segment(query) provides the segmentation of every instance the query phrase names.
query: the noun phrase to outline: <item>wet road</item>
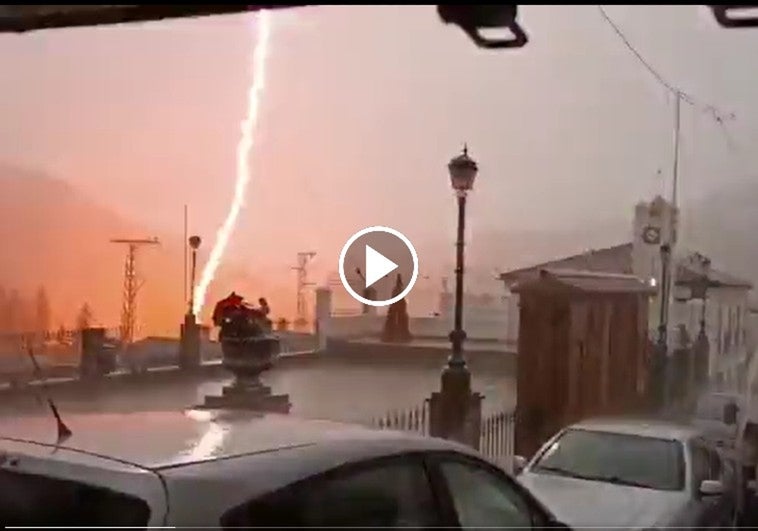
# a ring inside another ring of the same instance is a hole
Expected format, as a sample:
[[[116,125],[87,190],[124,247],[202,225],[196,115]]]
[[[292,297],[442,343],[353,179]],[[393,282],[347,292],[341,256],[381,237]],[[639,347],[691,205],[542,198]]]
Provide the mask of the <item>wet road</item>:
[[[304,417],[359,422],[381,415],[391,409],[402,410],[420,405],[433,391],[439,390],[440,367],[396,367],[384,365],[352,364],[334,362],[273,369],[264,375],[262,380],[277,393],[288,393],[293,406],[292,413]],[[88,412],[116,412],[178,410],[201,403],[206,394],[218,394],[229,378],[198,381],[148,382],[126,386],[113,386],[64,392],[51,388],[51,392],[65,417],[65,411]],[[483,411],[485,415],[511,409],[515,404],[515,380],[508,370],[473,371],[473,388],[485,396]],[[30,392],[23,396],[4,397],[0,402],[0,418],[44,411],[38,396]]]

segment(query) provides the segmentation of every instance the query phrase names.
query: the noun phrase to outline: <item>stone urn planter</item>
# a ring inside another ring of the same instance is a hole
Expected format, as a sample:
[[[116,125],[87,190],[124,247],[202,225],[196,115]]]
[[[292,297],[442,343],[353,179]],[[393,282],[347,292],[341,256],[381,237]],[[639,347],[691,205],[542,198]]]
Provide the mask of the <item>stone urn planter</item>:
[[[274,395],[269,387],[264,385],[260,379],[261,374],[273,366],[280,352],[280,339],[271,329],[271,323],[256,311],[245,307],[231,309],[222,321],[219,337],[222,348],[222,366],[234,376],[233,382],[223,388],[221,396],[209,395],[205,397],[205,407],[212,408],[242,409],[269,412],[288,413],[291,406],[288,395]]]

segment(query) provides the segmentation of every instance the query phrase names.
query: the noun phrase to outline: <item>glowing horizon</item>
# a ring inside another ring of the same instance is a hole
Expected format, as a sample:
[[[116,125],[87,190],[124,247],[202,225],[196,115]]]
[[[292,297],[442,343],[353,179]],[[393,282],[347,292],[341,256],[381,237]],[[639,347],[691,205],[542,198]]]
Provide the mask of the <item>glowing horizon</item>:
[[[207,291],[223,258],[228,243],[237,223],[240,212],[244,204],[245,197],[250,178],[249,158],[254,144],[254,135],[259,117],[260,99],[265,86],[266,65],[269,51],[271,30],[271,13],[263,9],[257,16],[259,33],[253,54],[253,78],[248,93],[248,104],[247,115],[241,123],[241,135],[237,148],[237,168],[233,199],[226,218],[216,235],[216,240],[197,284],[193,289],[194,293],[193,313],[199,317],[204,305]]]

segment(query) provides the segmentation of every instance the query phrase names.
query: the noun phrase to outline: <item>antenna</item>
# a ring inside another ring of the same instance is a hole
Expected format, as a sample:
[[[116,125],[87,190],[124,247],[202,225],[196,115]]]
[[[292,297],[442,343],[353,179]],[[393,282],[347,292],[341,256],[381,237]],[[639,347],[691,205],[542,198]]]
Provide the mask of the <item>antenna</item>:
[[[188,207],[185,203],[183,214],[183,243],[184,241],[183,250],[183,305],[188,299],[187,293],[188,287],[188,236]]]
[[[33,348],[31,344],[27,342],[26,349],[28,355],[31,360],[34,367],[34,373],[41,380],[46,399],[53,415],[56,421],[57,433],[56,445],[60,444],[69,438],[72,434],[72,432],[63,421],[59,412],[48,391],[46,379],[45,379],[40,367],[33,352]]]
[[[137,294],[142,285],[139,281],[136,268],[136,255],[138,247],[148,245],[158,245],[159,241],[157,237],[152,238],[140,239],[112,239],[111,243],[125,244],[129,246],[126,257],[123,290],[123,297],[120,332],[120,338],[122,349],[133,342],[135,329],[136,317],[136,310]]]
[[[309,250],[309,252],[299,252],[297,255],[297,265],[291,268],[297,272],[297,308],[296,312],[295,329],[304,328],[308,321],[307,316],[306,288],[315,285],[307,280],[307,267],[309,262],[317,253]]]

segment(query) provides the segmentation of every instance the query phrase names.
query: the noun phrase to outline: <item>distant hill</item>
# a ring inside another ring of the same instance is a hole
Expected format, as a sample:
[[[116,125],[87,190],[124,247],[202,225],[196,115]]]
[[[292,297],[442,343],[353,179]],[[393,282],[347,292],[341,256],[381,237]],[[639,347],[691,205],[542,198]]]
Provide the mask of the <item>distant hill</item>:
[[[79,309],[84,302],[89,303],[98,322],[105,326],[117,326],[119,322],[126,246],[110,243],[111,238],[159,237],[162,245],[143,249],[138,255],[138,266],[145,282],[139,297],[139,320],[143,334],[176,334],[184,311],[182,269],[182,235],[157,234],[94,203],[72,186],[51,176],[7,165],[0,165],[0,240],[4,248],[0,252],[0,286],[7,291],[15,289],[31,297],[42,284],[47,289],[52,309],[53,326],[72,324]],[[291,312],[295,302],[291,287],[263,281],[250,274],[241,266],[228,261],[209,291],[208,304],[234,289],[255,298],[264,293],[270,298],[276,314]],[[289,270],[284,275],[289,280]]]
[[[78,310],[85,301],[89,303],[98,321],[105,326],[118,326],[126,247],[110,243],[110,238],[159,236],[161,247],[145,249],[140,253],[139,264],[145,283],[139,299],[139,318],[144,334],[176,334],[184,310],[182,272],[182,235],[155,233],[96,204],[75,188],[62,181],[40,173],[0,164],[0,283],[5,290],[16,289],[31,297],[42,284],[47,289],[52,309],[52,324],[72,324]],[[467,244],[467,290],[480,292],[500,290],[495,273],[591,249],[613,245],[630,239],[631,212],[623,212],[613,219],[557,230],[511,230],[504,228],[472,231]],[[688,246],[710,253],[716,266],[758,282],[758,244],[753,244],[757,218],[758,182],[746,182],[724,188],[685,214],[691,225],[686,232],[692,236]],[[253,275],[244,263],[235,263],[232,257],[225,262],[207,297],[210,304],[233,289],[254,299],[264,294],[271,302],[275,315],[293,316],[295,303],[294,278],[289,270],[276,274],[269,272],[265,278]],[[435,306],[442,276],[448,276],[451,289],[453,284],[454,234],[417,242],[418,253],[425,258],[422,274],[430,277],[420,280],[411,296],[411,306],[427,309]]]

